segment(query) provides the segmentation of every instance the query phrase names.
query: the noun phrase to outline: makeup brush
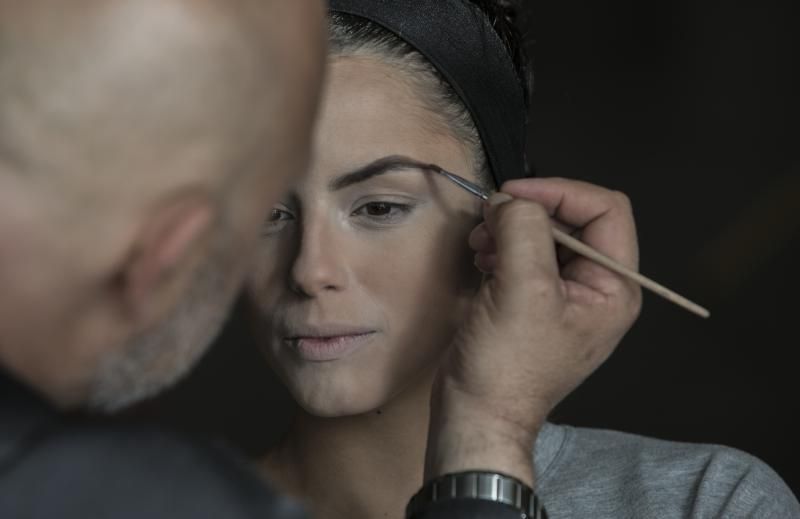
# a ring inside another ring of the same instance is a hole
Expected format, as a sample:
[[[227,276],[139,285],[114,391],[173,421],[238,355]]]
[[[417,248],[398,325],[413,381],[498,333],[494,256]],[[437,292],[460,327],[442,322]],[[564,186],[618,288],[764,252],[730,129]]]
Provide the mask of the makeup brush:
[[[552,230],[555,241],[565,247],[605,267],[614,272],[627,278],[652,291],[662,297],[703,318],[707,318],[711,316],[708,310],[658,283],[606,256],[554,226]],[[436,165],[426,165],[425,168],[446,178],[470,193],[484,200],[488,200],[491,194],[478,185],[455,174],[449,172]]]

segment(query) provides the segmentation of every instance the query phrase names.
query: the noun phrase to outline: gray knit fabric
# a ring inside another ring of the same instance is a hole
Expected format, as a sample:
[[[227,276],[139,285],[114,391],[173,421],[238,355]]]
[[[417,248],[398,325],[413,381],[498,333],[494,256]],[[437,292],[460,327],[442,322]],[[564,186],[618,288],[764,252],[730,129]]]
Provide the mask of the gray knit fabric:
[[[743,452],[722,446],[668,442],[619,432],[578,428],[548,424],[538,438],[534,456],[537,478],[537,492],[543,499],[551,519],[566,518],[618,519],[631,518],[704,518],[800,519],[800,505],[792,492],[780,477],[763,462]]]

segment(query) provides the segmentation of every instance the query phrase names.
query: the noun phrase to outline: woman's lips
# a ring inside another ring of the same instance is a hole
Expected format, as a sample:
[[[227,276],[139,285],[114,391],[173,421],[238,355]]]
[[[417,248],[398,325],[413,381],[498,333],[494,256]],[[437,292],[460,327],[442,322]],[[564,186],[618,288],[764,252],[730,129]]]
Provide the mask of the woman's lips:
[[[297,353],[301,359],[312,362],[323,362],[337,360],[347,356],[371,340],[375,333],[371,331],[348,334],[325,336],[301,336],[289,338],[286,340]]]

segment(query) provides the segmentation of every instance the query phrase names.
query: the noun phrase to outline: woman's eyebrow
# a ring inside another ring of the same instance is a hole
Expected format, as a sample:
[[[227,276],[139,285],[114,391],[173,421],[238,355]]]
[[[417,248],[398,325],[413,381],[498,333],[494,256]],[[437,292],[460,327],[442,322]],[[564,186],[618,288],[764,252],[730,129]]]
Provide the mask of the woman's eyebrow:
[[[400,155],[391,155],[376,160],[351,172],[342,175],[335,178],[329,183],[328,187],[330,191],[335,191],[343,189],[357,183],[363,182],[373,177],[387,173],[396,171],[414,169],[423,170],[423,171],[438,167],[434,165],[422,163],[411,158]]]

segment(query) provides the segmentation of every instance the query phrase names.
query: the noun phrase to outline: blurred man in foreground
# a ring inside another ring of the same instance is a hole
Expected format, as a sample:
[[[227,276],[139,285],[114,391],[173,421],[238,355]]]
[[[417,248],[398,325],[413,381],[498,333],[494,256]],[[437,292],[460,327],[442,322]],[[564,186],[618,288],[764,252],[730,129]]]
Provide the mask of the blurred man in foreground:
[[[205,0],[31,1],[0,0],[0,377],[0,517],[294,517],[252,477],[224,454],[160,432],[96,426],[57,414],[53,408],[112,411],[157,392],[188,371],[214,337],[249,265],[250,249],[268,207],[305,168],[324,55],[324,7],[320,1]]]

